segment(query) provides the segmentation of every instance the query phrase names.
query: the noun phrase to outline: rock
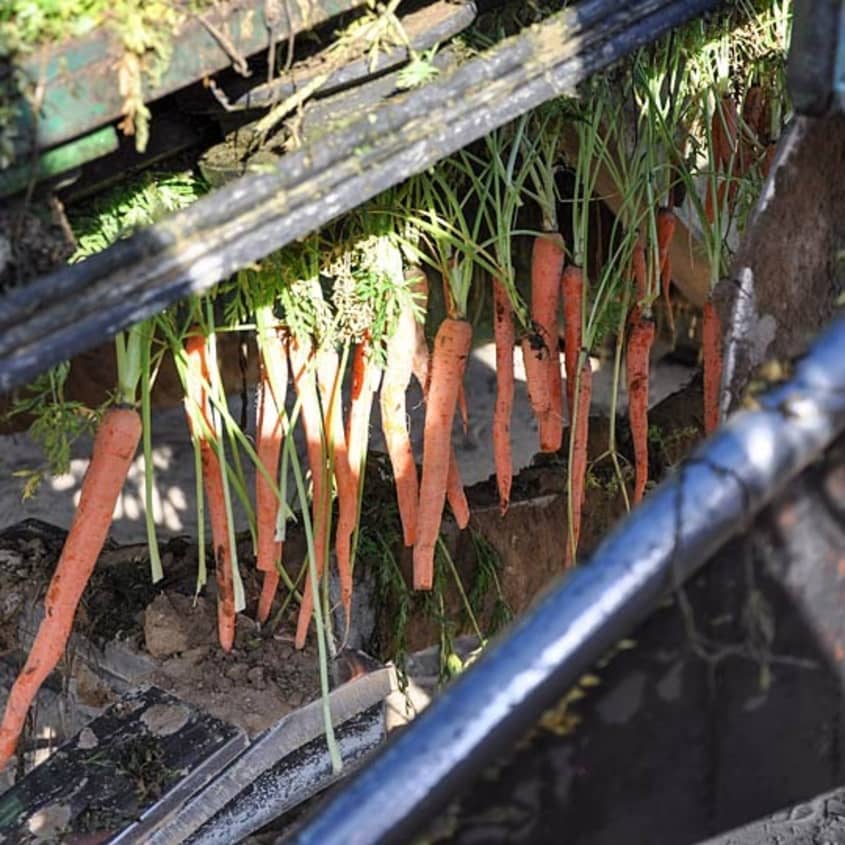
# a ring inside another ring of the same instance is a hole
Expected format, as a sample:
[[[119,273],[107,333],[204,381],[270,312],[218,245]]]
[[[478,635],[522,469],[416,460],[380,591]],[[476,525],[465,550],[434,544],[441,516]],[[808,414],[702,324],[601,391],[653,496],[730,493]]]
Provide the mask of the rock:
[[[145,644],[149,653],[155,657],[166,657],[186,651],[208,642],[213,635],[214,627],[213,616],[206,600],[199,598],[195,606],[192,598],[175,593],[158,595],[147,607],[144,614],[144,626]]]
[[[247,679],[250,684],[257,689],[261,690],[266,687],[266,681],[264,673],[264,668],[261,666],[256,666],[247,671]]]

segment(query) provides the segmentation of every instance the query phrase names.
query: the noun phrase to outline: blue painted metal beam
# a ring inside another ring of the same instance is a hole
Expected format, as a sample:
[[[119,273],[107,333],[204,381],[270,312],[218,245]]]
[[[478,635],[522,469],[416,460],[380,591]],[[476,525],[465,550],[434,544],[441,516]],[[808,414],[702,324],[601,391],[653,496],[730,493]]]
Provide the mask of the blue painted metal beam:
[[[763,397],[758,410],[740,412],[696,452],[610,535],[589,560],[570,575],[432,703],[420,717],[398,736],[312,820],[288,841],[304,845],[406,843],[425,828],[474,776],[511,745],[602,656],[650,612],[667,592],[693,574],[730,538],[743,530],[768,502],[845,430],[845,320],[840,320],[817,342],[808,356],[799,363],[792,380]]]

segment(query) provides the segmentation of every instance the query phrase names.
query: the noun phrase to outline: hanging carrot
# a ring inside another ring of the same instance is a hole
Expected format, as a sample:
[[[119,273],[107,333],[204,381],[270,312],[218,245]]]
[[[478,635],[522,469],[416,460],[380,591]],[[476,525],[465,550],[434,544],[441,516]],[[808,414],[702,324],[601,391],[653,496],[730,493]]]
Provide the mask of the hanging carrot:
[[[288,348],[292,378],[299,398],[312,482],[312,524],[315,560],[318,582],[321,577],[326,563],[328,544],[328,491],[326,461],[323,444],[322,417],[317,390],[315,371],[315,356],[311,340],[291,337]],[[310,577],[306,577],[298,618],[294,645],[298,650],[304,647],[313,609],[314,597]]]
[[[0,730],[0,770],[14,753],[30,707],[40,687],[61,660],[70,635],[76,610],[106,539],[113,512],[137,448],[142,429],[140,415],[131,407],[112,407],[103,417],[98,427],[91,453],[91,460],[82,484],[80,500],[58,562],[45,597],[45,615],[39,627],[25,664],[9,693]]]
[[[642,237],[638,237],[635,243],[632,256],[632,269],[635,285],[635,301],[636,305],[641,305],[642,301],[646,299],[648,295],[648,288],[647,267],[645,249],[645,244]]]
[[[654,340],[655,330],[654,322],[636,309],[632,316],[626,360],[629,415],[635,462],[635,480],[633,498],[635,504],[642,500],[648,478],[648,410],[649,364],[650,351]]]
[[[670,291],[672,272],[670,249],[676,226],[676,219],[674,211],[670,208],[665,206],[658,209],[656,219],[658,258],[661,287],[668,318],[670,334],[674,340],[676,331]]]
[[[537,418],[541,452],[555,452],[560,449],[562,438],[563,412],[558,334],[558,310],[560,291],[560,282],[565,256],[565,248],[562,236],[558,233],[545,233],[534,239],[531,262],[531,318],[542,343],[539,359],[542,363],[534,378],[544,378],[545,388],[528,383],[529,395],[537,393],[541,408],[548,402],[548,410],[544,410]],[[526,378],[530,370],[526,364]]]
[[[341,391],[341,377],[338,353],[333,348],[320,350],[317,354],[317,379],[323,414],[323,426],[327,444],[331,451],[331,463],[335,478],[338,500],[338,519],[335,536],[335,548],[341,593],[341,601],[348,623],[350,619],[352,591],[351,547],[358,516],[358,490],[357,479],[350,470],[346,437],[342,414]]]
[[[580,537],[583,506],[585,495],[589,432],[589,416],[592,388],[592,371],[588,356],[581,367],[577,401],[570,425],[570,436],[573,440],[571,447],[570,485],[572,530],[567,538],[564,564],[567,569],[574,565],[575,555]]]
[[[288,375],[286,345],[283,335],[276,329],[264,334],[260,341],[261,358],[258,391],[256,450],[258,459],[271,478],[276,479],[282,444],[282,424]],[[257,614],[258,621],[263,624],[269,617],[279,582],[278,568],[281,564],[282,544],[275,537],[279,503],[273,488],[262,472],[256,471],[256,558],[258,570],[264,573]],[[274,387],[282,393],[274,395]]]
[[[732,161],[737,147],[738,125],[738,117],[736,105],[729,94],[724,94],[721,99],[721,106],[715,111],[713,120],[714,126],[718,124],[718,132],[713,137],[718,143],[716,150],[719,163],[724,173],[729,173],[732,168]]]
[[[454,448],[450,441],[450,460],[447,490],[447,500],[459,527],[462,531],[469,522],[469,507],[460,473]],[[427,398],[430,382],[430,354],[425,336],[423,324],[417,320],[416,325],[414,359],[412,367],[414,377],[420,386],[425,402]],[[428,289],[427,278],[421,269],[416,268],[417,272],[412,282],[412,292],[423,311],[427,309],[428,297]],[[465,432],[466,434],[466,419],[464,415]],[[462,390],[459,398],[464,395]]]
[[[552,412],[552,400],[550,394],[547,363],[548,352],[539,332],[534,332],[522,338],[521,347],[529,401],[541,434],[540,451],[550,451],[544,447],[544,438],[546,447],[552,446],[547,434],[549,427],[548,418]]]
[[[358,485],[360,482],[366,460],[369,439],[369,424],[374,396],[379,384],[380,370],[376,364],[372,352],[369,335],[364,340],[357,344],[353,353],[350,407],[346,433],[349,467]]]
[[[717,311],[711,299],[704,305],[702,331],[704,394],[704,415],[705,431],[708,435],[715,431],[719,424],[720,416],[720,396],[722,369],[721,322]]]
[[[186,362],[186,393],[185,400],[188,423],[193,437],[199,441],[202,464],[202,471],[212,536],[218,597],[218,632],[221,648],[227,652],[233,648],[236,624],[232,551],[224,490],[223,469],[211,439],[214,431],[208,387],[211,383],[209,360],[208,340],[200,334],[193,334],[185,342]],[[198,431],[194,423],[195,419],[204,423]]]
[[[496,353],[496,371],[497,389],[492,431],[493,446],[500,507],[500,511],[503,517],[508,510],[513,476],[513,468],[511,434],[511,422],[514,393],[514,355],[515,331],[513,306],[507,291],[499,279],[493,278],[494,333]]]
[[[744,99],[742,111],[743,131],[739,139],[738,152],[739,156],[738,171],[740,176],[744,176],[751,168],[755,160],[755,149],[766,131],[763,125],[765,105],[765,96],[761,86],[756,84],[750,86]]]
[[[380,399],[382,426],[386,446],[393,470],[405,546],[414,546],[419,492],[419,484],[416,465],[407,426],[406,401],[406,392],[412,374],[415,346],[412,340],[416,335],[416,321],[411,302],[403,303],[393,334],[387,341],[386,356],[386,366],[382,380]]]
[[[451,431],[457,403],[459,386],[462,380],[471,345],[472,325],[465,320],[446,317],[441,324],[435,339],[429,392],[426,407],[423,466],[413,559],[415,589],[431,589],[433,582],[435,545],[439,534],[449,475]]]
[[[446,497],[458,528],[463,531],[468,525],[470,520],[470,510],[454,451],[450,455],[448,470]]]
[[[583,276],[582,269],[575,265],[570,264],[564,270],[561,283],[564,311],[564,347],[567,387],[568,406],[572,415],[576,406],[575,388],[578,363],[582,341]]]
[[[468,434],[469,422],[469,414],[465,390],[463,384],[461,384],[459,389],[458,400],[458,406],[462,425],[462,429],[465,436]]]

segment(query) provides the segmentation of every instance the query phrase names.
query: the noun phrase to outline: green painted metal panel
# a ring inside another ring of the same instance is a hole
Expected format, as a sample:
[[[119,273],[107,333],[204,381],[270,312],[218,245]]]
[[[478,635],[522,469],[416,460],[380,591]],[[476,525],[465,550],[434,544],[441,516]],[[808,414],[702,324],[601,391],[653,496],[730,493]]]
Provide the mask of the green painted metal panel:
[[[105,26],[97,31],[67,44],[51,46],[27,58],[22,64],[25,74],[34,83],[43,83],[44,97],[37,121],[24,97],[19,97],[19,121],[16,148],[22,155],[30,151],[33,135],[38,149],[44,150],[63,143],[119,118],[123,99],[119,91],[116,67],[123,50],[118,36]],[[172,55],[168,66],[155,86],[144,78],[144,101],[152,101],[227,67],[233,62],[222,42],[195,16],[188,19],[174,36]],[[205,18],[242,56],[247,57],[267,48],[271,35],[265,14],[266,0],[238,0],[207,11]],[[366,0],[289,0],[279,3],[280,15],[274,31],[276,40],[284,42],[290,35],[307,31],[341,13],[362,6]]]
[[[119,141],[116,130],[112,126],[107,126],[79,139],[55,148],[41,155],[33,167],[26,163],[0,172],[0,197],[16,193],[25,189],[31,180],[41,181],[71,170],[81,165],[117,150]]]

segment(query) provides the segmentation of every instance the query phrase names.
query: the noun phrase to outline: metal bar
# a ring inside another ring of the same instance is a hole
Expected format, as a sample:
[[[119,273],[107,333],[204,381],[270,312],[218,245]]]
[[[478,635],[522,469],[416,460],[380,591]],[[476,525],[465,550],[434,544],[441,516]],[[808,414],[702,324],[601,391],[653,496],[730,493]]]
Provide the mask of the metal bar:
[[[288,841],[300,844],[411,842],[467,782],[529,728],[546,708],[558,700],[594,662],[645,617],[667,591],[691,575],[724,543],[747,525],[753,516],[845,429],[845,320],[840,320],[815,344],[810,354],[798,365],[793,379],[764,397],[759,411],[741,411],[682,465],[676,475],[666,481],[604,541],[591,560],[579,567],[435,700],[426,711],[362,770],[322,812]]]
[[[148,845],[168,845],[184,841],[229,804],[261,776],[286,756],[322,735],[324,729],[322,700],[318,699],[284,717],[252,743],[243,754],[214,780],[174,812],[165,817],[156,817],[154,824],[146,825],[144,819],[127,831],[120,842],[144,843]],[[330,705],[333,724],[338,725],[385,699],[394,687],[393,670],[384,668],[348,682],[330,693]]]
[[[272,822],[281,818],[292,809],[356,770],[373,750],[383,743],[386,733],[383,702],[345,721],[337,728],[336,739],[344,767],[339,774],[333,773],[324,738],[320,736],[290,754],[251,783],[242,793],[187,840],[188,845],[229,845],[246,837]],[[173,840],[174,845],[181,840]]]
[[[42,181],[74,169],[117,150],[120,143],[114,127],[106,126],[72,142],[50,150],[39,157],[34,165],[26,164],[5,170],[0,170],[0,198],[24,190],[31,181]]]
[[[620,5],[614,0],[591,0],[559,13],[405,98],[378,107],[347,128],[328,134],[283,159],[275,172],[246,176],[160,224],[147,229],[80,264],[64,268],[8,295],[0,308],[0,394],[20,384],[54,364],[98,343],[190,294],[203,292],[236,270],[301,237],[545,101],[564,93],[573,93],[578,83],[677,25],[721,4],[721,0],[642,0]]]

